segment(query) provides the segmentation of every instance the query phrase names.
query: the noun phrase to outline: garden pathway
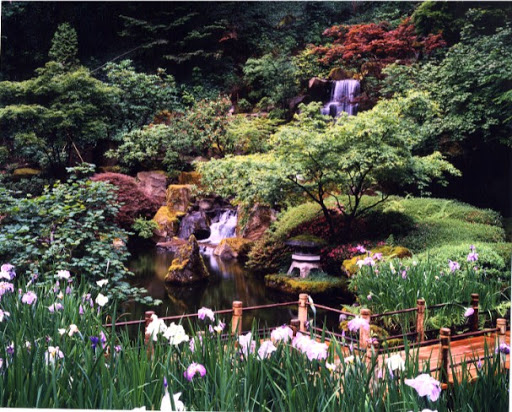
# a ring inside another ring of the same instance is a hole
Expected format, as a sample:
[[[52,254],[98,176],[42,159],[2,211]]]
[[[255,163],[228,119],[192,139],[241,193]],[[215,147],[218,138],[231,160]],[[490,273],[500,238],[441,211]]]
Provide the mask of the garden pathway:
[[[454,371],[458,380],[462,374],[462,367],[461,363],[465,361],[468,372],[472,379],[477,378],[477,364],[479,359],[482,359],[482,364],[487,349],[487,353],[490,354],[494,352],[498,334],[494,333],[487,336],[482,336],[470,337],[459,340],[453,340],[450,344],[451,364],[456,366],[450,369],[448,376],[448,383],[453,384],[454,378],[453,373]],[[437,371],[440,360],[440,343],[434,343],[434,344],[418,348],[412,347],[409,351],[409,356],[418,356],[420,363],[419,369],[422,370],[424,364],[429,364],[431,372]],[[510,369],[510,354],[506,354],[505,368]],[[379,355],[379,363],[382,364],[389,355]],[[505,338],[506,343],[510,346],[510,331],[507,331]],[[406,356],[405,351],[398,352],[404,360]]]

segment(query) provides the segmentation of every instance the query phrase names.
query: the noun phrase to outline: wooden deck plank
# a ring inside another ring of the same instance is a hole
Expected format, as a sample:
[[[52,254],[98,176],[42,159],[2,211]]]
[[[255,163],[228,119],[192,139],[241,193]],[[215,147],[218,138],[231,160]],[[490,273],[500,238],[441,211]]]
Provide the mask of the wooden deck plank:
[[[450,343],[451,364],[457,364],[454,368],[455,374],[455,378],[459,379],[462,375],[462,368],[465,367],[470,377],[475,380],[478,375],[477,361],[485,356],[487,346],[487,354],[492,354],[495,350],[495,346],[497,339],[497,334],[494,333],[489,336],[483,336],[472,337],[454,341]],[[434,344],[418,348],[413,346],[409,349],[409,356],[418,357],[420,361],[420,371],[428,363],[431,370],[438,374],[440,347],[440,343]],[[378,361],[381,366],[384,363],[386,358],[394,354],[399,354],[405,361],[406,357],[405,349],[396,353],[390,351],[389,355],[385,354],[379,355]],[[454,380],[453,371],[450,366],[448,377],[448,383],[453,384]],[[510,354],[506,355],[505,368],[510,369]],[[505,336],[506,343],[510,346],[510,330]],[[465,361],[466,366],[458,364]]]

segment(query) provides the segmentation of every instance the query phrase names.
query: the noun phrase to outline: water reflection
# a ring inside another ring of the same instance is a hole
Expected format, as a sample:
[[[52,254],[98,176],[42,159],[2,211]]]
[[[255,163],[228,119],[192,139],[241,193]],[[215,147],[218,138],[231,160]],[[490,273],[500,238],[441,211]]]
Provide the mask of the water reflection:
[[[211,275],[208,281],[190,286],[178,286],[166,284],[164,280],[174,255],[169,251],[162,251],[151,248],[146,250],[133,253],[133,257],[128,266],[137,276],[134,285],[146,288],[152,297],[162,300],[163,304],[157,307],[152,307],[132,302],[126,304],[126,308],[131,313],[130,317],[138,319],[143,318],[145,310],[153,310],[160,316],[169,316],[195,312],[203,306],[218,310],[231,308],[233,300],[239,300],[243,302],[243,307],[290,301],[296,298],[269,291],[265,288],[263,278],[254,275],[249,271],[241,266],[236,260],[224,261],[207,250],[203,255],[205,263]],[[282,308],[256,312],[244,312],[243,329],[250,329],[253,317],[257,317],[260,322],[272,325],[288,323],[291,318],[296,316],[296,307],[291,308]]]

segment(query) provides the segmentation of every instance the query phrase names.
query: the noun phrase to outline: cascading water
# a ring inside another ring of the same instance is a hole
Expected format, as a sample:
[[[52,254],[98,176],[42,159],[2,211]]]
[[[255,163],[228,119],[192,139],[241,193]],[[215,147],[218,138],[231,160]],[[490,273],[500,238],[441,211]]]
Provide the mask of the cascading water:
[[[209,238],[203,240],[200,242],[215,245],[220,243],[222,239],[236,236],[235,235],[236,228],[237,222],[237,214],[236,210],[227,210],[221,214],[218,222],[211,224],[210,229],[210,234]]]
[[[360,92],[360,81],[353,79],[335,81],[331,95],[331,99],[321,110],[322,115],[329,115],[333,117],[338,117],[343,110],[350,115],[356,115],[357,113],[358,104],[353,102],[354,98],[358,96]]]

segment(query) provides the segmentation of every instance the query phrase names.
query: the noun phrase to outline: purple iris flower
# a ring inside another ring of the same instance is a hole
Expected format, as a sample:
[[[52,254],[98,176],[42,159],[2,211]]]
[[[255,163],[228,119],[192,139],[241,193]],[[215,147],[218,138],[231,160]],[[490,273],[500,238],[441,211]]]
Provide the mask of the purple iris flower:
[[[478,254],[476,252],[472,252],[468,254],[467,259],[468,262],[476,262],[478,259]]]
[[[450,270],[452,273],[460,269],[460,264],[458,262],[449,260],[449,266]]]
[[[204,377],[206,373],[206,369],[203,365],[194,362],[194,363],[190,364],[186,371],[184,373],[184,377],[190,382],[198,372],[200,376],[200,377]]]
[[[418,393],[419,397],[427,396],[433,402],[437,401],[440,395],[441,389],[440,382],[433,378],[427,374],[421,374],[413,379],[405,379],[404,382],[405,384],[414,388]]]
[[[91,336],[90,339],[92,346],[93,351],[96,347],[99,341],[99,338],[96,336]]]
[[[37,299],[37,295],[33,292],[31,291],[29,291],[25,293],[22,298],[22,303],[29,304],[27,305],[32,305]]]

